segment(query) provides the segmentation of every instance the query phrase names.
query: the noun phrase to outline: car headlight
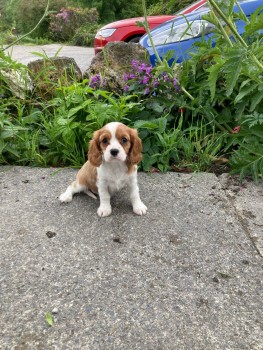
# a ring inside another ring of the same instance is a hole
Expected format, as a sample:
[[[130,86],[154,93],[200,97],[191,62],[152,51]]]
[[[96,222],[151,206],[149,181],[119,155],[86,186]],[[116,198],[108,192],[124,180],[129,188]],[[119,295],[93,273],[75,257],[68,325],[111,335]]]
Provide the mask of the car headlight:
[[[190,23],[190,22],[179,25],[173,26],[172,24],[171,28],[165,30],[151,37],[155,46],[178,42],[190,39],[201,36],[203,34],[211,33],[215,27],[210,23],[203,20],[197,20]],[[147,43],[150,47],[151,45],[150,40],[148,38]]]
[[[102,29],[97,32],[96,37],[105,37],[103,38],[110,37],[116,30],[116,28],[111,28],[109,29]]]

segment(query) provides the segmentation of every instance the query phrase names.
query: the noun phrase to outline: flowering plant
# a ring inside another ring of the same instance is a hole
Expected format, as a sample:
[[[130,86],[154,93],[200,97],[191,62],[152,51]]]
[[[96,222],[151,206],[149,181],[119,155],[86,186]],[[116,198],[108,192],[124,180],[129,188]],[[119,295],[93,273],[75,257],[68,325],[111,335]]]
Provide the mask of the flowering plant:
[[[51,19],[49,28],[50,34],[52,39],[59,41],[67,41],[72,39],[77,29],[81,27],[85,23],[90,23],[88,24],[96,23],[98,19],[98,11],[94,8],[89,9],[87,8],[83,9],[70,7],[66,8],[63,7],[59,13],[50,15]]]
[[[124,74],[123,79],[125,83],[124,88],[124,92],[135,92],[142,95],[150,95],[154,96],[159,95],[165,95],[167,99],[172,99],[175,93],[178,93],[180,90],[177,79],[174,77],[172,78],[165,72],[158,74],[152,66],[145,63],[141,63],[135,59],[131,61],[132,73]]]
[[[106,79],[101,76],[102,75],[98,73],[91,76],[90,77],[88,85],[92,88],[95,89],[102,89],[106,87]]]

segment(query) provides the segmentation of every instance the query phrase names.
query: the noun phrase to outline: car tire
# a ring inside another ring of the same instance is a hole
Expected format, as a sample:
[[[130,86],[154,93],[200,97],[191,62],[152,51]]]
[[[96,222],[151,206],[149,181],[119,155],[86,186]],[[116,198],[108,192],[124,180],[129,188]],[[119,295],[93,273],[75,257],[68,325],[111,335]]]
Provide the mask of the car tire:
[[[126,41],[129,42],[131,43],[131,42],[135,43],[139,43],[139,41],[141,37],[141,35],[139,36],[134,37],[131,39]]]

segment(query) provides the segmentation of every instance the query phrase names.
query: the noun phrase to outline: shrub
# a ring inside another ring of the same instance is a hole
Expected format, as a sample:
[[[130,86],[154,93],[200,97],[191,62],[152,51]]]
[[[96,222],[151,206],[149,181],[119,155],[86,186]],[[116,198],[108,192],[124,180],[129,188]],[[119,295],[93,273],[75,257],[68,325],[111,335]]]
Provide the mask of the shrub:
[[[261,78],[263,74],[263,56],[262,37],[261,33],[263,20],[262,8],[258,9],[248,20],[242,11],[237,14],[232,14],[233,2],[222,5],[223,12],[218,6],[222,1],[209,0],[213,10],[203,18],[214,24],[216,28],[214,36],[216,40],[215,47],[211,39],[209,42],[201,41],[196,44],[196,51],[191,54],[191,58],[181,65],[177,77],[184,94],[181,94],[180,106],[184,108],[184,123],[188,123],[193,125],[193,121],[204,118],[207,122],[216,132],[221,132],[224,137],[225,147],[221,146],[221,152],[228,153],[232,170],[239,173],[243,176],[251,175],[256,179],[263,175],[262,121],[263,105],[263,95]],[[169,57],[158,65],[161,71],[167,71],[171,77],[174,73],[175,64],[169,68],[167,64]],[[235,20],[245,21],[246,25],[244,34],[240,37],[235,26]],[[226,24],[225,28],[221,26],[223,20]]]
[[[72,40],[74,36],[76,31],[84,24],[91,26],[97,23],[98,18],[98,14],[95,8],[90,9],[86,9],[76,8],[70,7],[72,8],[62,8],[60,12],[56,14],[51,14],[51,18],[50,25],[49,29],[51,38],[56,41],[67,41]]]
[[[7,31],[3,33],[1,38],[0,39],[0,44],[10,44],[16,40],[17,38],[12,32],[11,30],[7,30]]]
[[[175,13],[181,10],[185,7],[193,3],[193,1],[191,0],[183,0],[175,1],[171,0],[169,1],[165,0],[161,0],[156,3],[152,4],[148,7],[148,15],[158,15],[162,14],[163,15],[165,14],[170,15]]]
[[[211,41],[197,44],[197,51],[188,62],[184,63],[180,80],[190,94],[194,97],[194,101],[185,100],[185,107],[192,108],[191,117],[196,117],[201,114],[217,128],[227,131],[225,152],[230,152],[230,166],[242,175],[252,175],[255,179],[263,175],[263,158],[262,135],[263,94],[261,78],[263,73],[263,57],[262,36],[260,31],[263,27],[263,15],[260,7],[248,20],[242,12],[231,16],[232,5],[223,7],[224,12],[216,7],[205,19],[216,25],[217,30],[216,39],[217,44],[214,48]],[[242,37],[237,32],[234,21],[241,20],[246,22],[245,31]],[[219,15],[226,23],[231,31],[231,40],[226,38],[230,36],[217,19]],[[213,0],[209,0],[214,8],[215,4]],[[241,126],[240,130],[235,126]]]
[[[20,0],[16,10],[15,18],[17,26],[18,31],[21,33],[26,33],[30,31],[38,22],[43,15],[45,11],[46,5],[46,0],[37,0],[39,1],[31,0]],[[32,37],[47,37],[49,33],[48,32],[50,17],[46,17],[45,19],[32,34]],[[58,12],[62,7],[66,5],[66,0],[51,0],[50,3],[49,11],[53,11]]]
[[[13,26],[14,28],[15,19],[15,15],[18,4],[18,1],[2,0],[0,0],[0,32],[4,32],[6,30],[10,30]]]
[[[72,42],[73,45],[82,46],[93,46],[94,40],[96,33],[99,28],[98,24],[96,23],[92,24],[86,24],[77,29],[75,32],[71,42]]]
[[[187,121],[186,114],[186,110],[180,106],[184,100],[184,95],[179,86],[177,78],[157,66],[153,68],[149,65],[133,60],[131,63],[133,72],[124,75],[123,79],[126,83],[124,90],[126,94],[133,94],[135,100],[140,102],[136,112],[127,116],[132,122],[134,126],[140,130],[140,134],[143,140],[144,150],[144,155],[142,164],[143,170],[149,170],[154,167],[162,171],[166,171],[170,169],[180,170],[185,169],[189,171],[198,170],[207,170],[222,148],[222,137],[201,117],[197,120]]]

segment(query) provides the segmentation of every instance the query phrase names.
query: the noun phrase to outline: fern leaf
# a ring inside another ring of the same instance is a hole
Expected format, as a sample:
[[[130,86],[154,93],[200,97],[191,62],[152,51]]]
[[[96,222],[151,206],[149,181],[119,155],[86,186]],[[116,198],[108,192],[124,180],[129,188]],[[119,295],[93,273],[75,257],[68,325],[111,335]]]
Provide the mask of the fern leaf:
[[[263,176],[263,143],[260,148],[258,142],[256,142],[252,144],[241,144],[238,150],[233,154],[231,158],[230,163],[232,169],[232,173],[239,173],[241,178],[243,178],[246,176],[251,175],[256,182],[259,178]]]
[[[241,100],[257,88],[258,86],[257,84],[253,84],[253,83],[248,85],[242,84],[241,84],[239,92],[234,101],[235,104],[239,103]],[[246,80],[246,82],[250,81],[250,79],[248,80]]]
[[[233,91],[241,72],[242,66],[244,64],[244,60],[246,56],[246,48],[234,47],[233,48],[229,48],[229,50],[226,56],[227,59],[223,67],[223,71],[225,75],[226,83],[226,95],[229,97]]]
[[[250,19],[250,23],[245,26],[245,33],[246,37],[248,37],[260,30],[263,29],[263,14],[262,10],[263,6],[261,6],[251,15]]]
[[[259,114],[258,112],[254,112],[254,113],[247,115],[246,115],[241,119],[243,119],[242,124],[247,124],[249,128],[251,128],[257,125],[262,125],[263,127],[263,114]]]
[[[254,43],[252,43],[251,48],[251,52],[260,60],[262,60],[263,58],[263,49],[262,40],[263,39],[259,40]]]
[[[218,75],[224,62],[221,58],[219,58],[219,57],[215,59],[216,63],[217,64],[215,64],[206,70],[210,73],[209,74],[208,79],[211,96],[211,101],[214,99],[216,90],[216,85],[218,77]]]
[[[258,91],[253,95],[251,99],[250,112],[253,112],[258,105],[259,104],[263,101],[263,90],[260,90]]]

